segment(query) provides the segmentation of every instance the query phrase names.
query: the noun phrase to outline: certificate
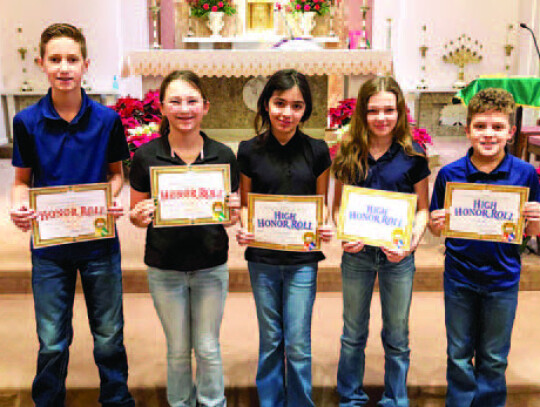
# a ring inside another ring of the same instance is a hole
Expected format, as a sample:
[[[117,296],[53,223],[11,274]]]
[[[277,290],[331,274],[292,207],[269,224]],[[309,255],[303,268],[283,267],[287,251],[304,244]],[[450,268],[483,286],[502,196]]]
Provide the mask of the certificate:
[[[319,251],[321,247],[320,237],[317,233],[317,229],[323,222],[323,196],[294,196],[253,194],[249,193],[248,198],[248,231],[254,234],[255,240],[250,246],[255,247],[286,251]]]
[[[339,239],[351,241],[359,240],[366,244],[390,249],[408,251],[411,245],[413,224],[416,211],[417,195],[384,191],[344,185],[342,195],[342,201],[339,213],[337,235]]]
[[[110,185],[105,183],[87,184],[40,188],[33,188],[29,190],[30,208],[35,211],[36,217],[33,222],[33,246],[36,248],[115,237],[115,230],[113,217],[107,211],[112,202]]]
[[[230,192],[229,164],[217,165],[175,166],[151,167],[151,185],[152,197],[156,203],[154,227],[193,225],[198,224],[220,224],[230,222],[230,209],[228,205],[228,200]]]
[[[462,183],[448,182],[446,186],[445,199],[445,207],[448,211],[443,234],[448,237],[482,240],[517,244],[521,244],[523,235],[524,221],[522,214],[524,206],[528,199],[529,189],[525,187]]]

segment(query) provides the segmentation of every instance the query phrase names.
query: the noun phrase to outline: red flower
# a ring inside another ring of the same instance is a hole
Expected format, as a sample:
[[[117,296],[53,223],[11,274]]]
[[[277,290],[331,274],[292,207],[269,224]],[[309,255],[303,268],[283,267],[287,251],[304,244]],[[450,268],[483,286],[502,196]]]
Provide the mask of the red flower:
[[[297,10],[300,10],[301,9],[301,5],[299,4],[297,4],[296,7]]]
[[[314,6],[315,10],[319,10],[320,8],[321,7],[317,4]]]
[[[209,8],[209,6],[206,2],[202,7],[204,8],[202,9],[208,10]]]
[[[223,2],[221,1],[219,2],[218,3],[218,7],[223,8]]]
[[[309,11],[310,9],[310,7],[307,3],[304,7],[304,11]]]
[[[283,8],[282,7],[281,3],[276,3],[276,4],[275,6],[278,11],[279,11]]]
[[[212,12],[216,12],[218,9],[218,7],[216,6],[212,6],[211,10]]]

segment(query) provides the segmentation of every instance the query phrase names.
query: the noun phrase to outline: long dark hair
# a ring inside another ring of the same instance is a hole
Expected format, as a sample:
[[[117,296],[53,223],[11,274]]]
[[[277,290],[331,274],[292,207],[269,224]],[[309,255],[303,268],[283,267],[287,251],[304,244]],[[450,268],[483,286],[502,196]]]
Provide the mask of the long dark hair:
[[[303,97],[305,105],[305,110],[301,120],[302,124],[310,118],[312,111],[312,98],[309,85],[305,75],[292,69],[285,69],[276,72],[270,77],[258,99],[257,106],[257,114],[254,123],[255,131],[258,136],[260,141],[264,141],[270,129],[270,119],[267,109],[270,99],[275,92],[282,92],[293,88],[297,85]]]
[[[159,98],[161,104],[163,104],[166,92],[169,86],[173,81],[177,80],[181,80],[190,84],[196,88],[200,93],[202,97],[204,102],[207,102],[208,100],[202,86],[200,78],[193,72],[188,70],[175,70],[167,75],[163,80],[160,87]],[[170,132],[169,123],[167,117],[163,116],[161,122],[159,131],[161,136],[165,136]]]
[[[395,79],[389,76],[373,78],[365,82],[359,90],[356,107],[352,117],[349,135],[341,145],[332,164],[331,171],[335,178],[346,184],[354,184],[358,179],[365,180],[368,174],[368,159],[371,134],[368,129],[367,120],[368,103],[370,98],[380,92],[390,92],[396,96],[396,102],[398,118],[393,134],[394,141],[400,144],[409,156],[424,156],[414,149],[411,129],[407,119],[407,109],[402,91]]]

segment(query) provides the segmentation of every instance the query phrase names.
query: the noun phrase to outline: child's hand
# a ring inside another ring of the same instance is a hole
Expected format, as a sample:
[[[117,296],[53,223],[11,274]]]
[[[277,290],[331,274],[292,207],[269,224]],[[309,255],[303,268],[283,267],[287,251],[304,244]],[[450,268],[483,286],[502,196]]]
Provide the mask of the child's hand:
[[[365,245],[363,242],[359,241],[355,241],[347,242],[343,241],[342,244],[342,248],[343,248],[345,252],[353,253],[357,253],[363,249]]]
[[[121,203],[120,199],[116,198],[115,198],[111,207],[110,205],[107,210],[108,214],[113,216],[115,222],[118,218],[119,218],[124,215],[124,208]]]
[[[318,226],[317,233],[323,242],[330,242],[334,234],[334,231],[332,226],[328,224],[326,224],[319,227]]]
[[[153,199],[144,199],[146,200],[139,201],[130,212],[130,218],[136,226],[145,227],[149,225],[152,221],[154,216],[155,208],[155,204]]]
[[[231,193],[228,198],[228,206],[232,209],[239,209],[241,205],[240,201],[240,197],[238,193],[236,192],[232,193]]]
[[[237,232],[236,237],[238,244],[242,246],[247,245],[253,242],[254,240],[254,234],[249,232],[246,230],[242,228],[240,228]]]
[[[411,251],[394,250],[383,247],[381,247],[381,249],[385,254],[388,260],[393,263],[397,263],[401,261],[411,253]]]
[[[15,226],[21,230],[21,231],[26,232],[32,229],[32,220],[36,218],[36,214],[35,214],[34,210],[29,209],[24,205],[16,209],[11,209],[10,214],[11,219]]]
[[[529,221],[540,221],[540,203],[538,202],[526,202],[524,206],[523,214],[526,220]]]
[[[431,231],[438,236],[439,236],[442,231],[445,227],[446,221],[446,216],[448,212],[446,209],[441,209],[437,210],[431,211],[429,225]]]

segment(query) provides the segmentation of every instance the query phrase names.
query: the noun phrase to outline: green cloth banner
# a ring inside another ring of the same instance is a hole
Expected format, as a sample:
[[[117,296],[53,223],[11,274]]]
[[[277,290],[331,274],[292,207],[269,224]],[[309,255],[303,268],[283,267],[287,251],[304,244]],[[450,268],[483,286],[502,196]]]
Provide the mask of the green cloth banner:
[[[476,93],[485,88],[501,88],[506,90],[513,95],[517,105],[525,107],[540,108],[540,78],[532,77],[522,77],[518,78],[480,78],[471,82],[464,88],[459,91],[455,96],[461,100],[466,106]]]

